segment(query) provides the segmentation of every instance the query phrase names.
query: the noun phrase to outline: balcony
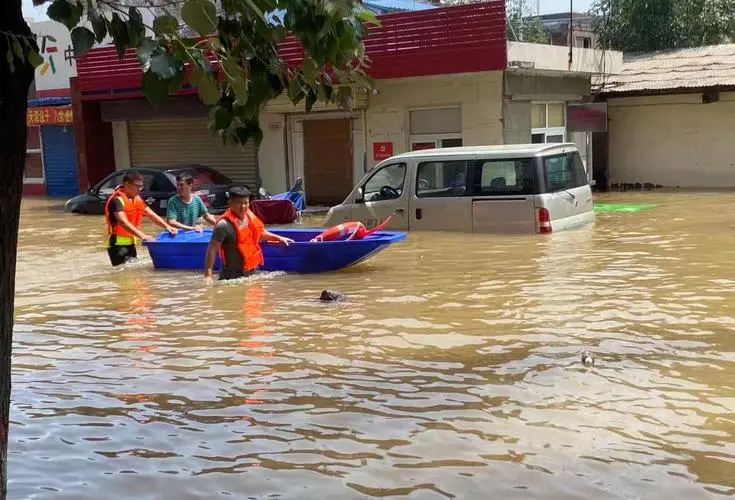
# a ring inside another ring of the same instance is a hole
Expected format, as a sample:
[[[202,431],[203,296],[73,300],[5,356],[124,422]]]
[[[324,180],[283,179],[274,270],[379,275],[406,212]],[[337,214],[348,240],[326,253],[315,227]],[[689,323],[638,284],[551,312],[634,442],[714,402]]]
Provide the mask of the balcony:
[[[381,27],[371,26],[364,41],[366,52],[372,62],[367,72],[375,79],[387,79],[504,70],[507,63],[505,36],[505,19],[504,0],[493,0],[482,3],[440,8],[423,11],[394,13],[379,16]],[[102,47],[93,49],[77,59],[77,85],[84,99],[113,99],[140,95],[141,69],[133,50],[128,50],[122,60],[118,58],[114,47]],[[303,57],[303,49],[298,41],[290,37],[278,48],[286,63],[298,65]],[[195,89],[185,85],[176,94],[194,93]]]

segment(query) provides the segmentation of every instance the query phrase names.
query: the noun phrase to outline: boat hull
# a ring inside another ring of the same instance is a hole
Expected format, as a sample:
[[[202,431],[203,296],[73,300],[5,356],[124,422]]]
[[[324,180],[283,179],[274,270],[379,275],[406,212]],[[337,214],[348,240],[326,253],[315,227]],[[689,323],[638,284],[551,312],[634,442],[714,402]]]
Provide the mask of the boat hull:
[[[380,231],[361,240],[349,241],[310,242],[310,240],[322,232],[324,228],[285,229],[273,228],[268,231],[295,240],[288,246],[265,242],[261,244],[264,256],[264,265],[260,268],[266,271],[281,271],[291,273],[315,273],[335,271],[363,262],[392,244],[403,240],[407,237],[404,232],[388,231]],[[159,234],[154,242],[143,242],[149,253],[156,269],[203,270],[206,251],[213,232],[209,229],[201,233],[185,232],[173,237],[165,232]],[[219,255],[217,257],[214,270],[219,270],[220,264]]]

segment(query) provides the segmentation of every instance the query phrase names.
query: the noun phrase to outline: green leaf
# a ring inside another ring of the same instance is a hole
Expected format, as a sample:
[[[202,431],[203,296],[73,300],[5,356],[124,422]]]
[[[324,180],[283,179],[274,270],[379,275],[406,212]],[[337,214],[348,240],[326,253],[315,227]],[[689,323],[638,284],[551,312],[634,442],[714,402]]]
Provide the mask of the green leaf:
[[[129,44],[136,47],[145,36],[145,27],[143,23],[142,15],[138,9],[134,7],[129,7],[128,18],[128,22]]]
[[[36,51],[34,50],[30,50],[27,55],[28,62],[35,68],[36,68],[42,65],[44,61],[43,57]]]
[[[106,20],[102,14],[95,9],[89,9],[88,12],[88,18],[90,21],[95,34],[96,42],[102,42],[107,34],[107,24]]]
[[[49,7],[47,10],[48,17],[55,21],[62,23],[70,30],[77,26],[82,17],[83,9],[81,3],[76,4],[72,4],[67,0],[55,0]]]
[[[149,71],[143,74],[142,83],[142,89],[144,94],[150,103],[154,106],[158,105],[166,99],[169,94],[169,81],[161,78],[151,71]]]
[[[58,40],[54,37],[50,35],[45,35],[47,39],[51,42],[56,43],[57,41]]]
[[[242,71],[237,62],[234,58],[230,57],[231,58],[223,58],[221,62],[225,74],[229,79],[233,80],[241,77]]]
[[[228,128],[232,122],[233,118],[231,114],[224,108],[220,106],[217,106],[212,109],[212,113],[210,114],[215,130],[220,130]]]
[[[172,77],[168,79],[169,93],[173,93],[180,88],[184,81],[185,75],[184,68],[183,64],[179,63],[179,65],[177,69],[177,73]]]
[[[248,98],[248,91],[247,84],[245,80],[241,78],[237,78],[231,82],[231,84],[236,96],[236,103],[243,105],[247,102]]]
[[[136,54],[142,68],[143,72],[149,71],[151,64],[151,60],[155,54],[161,52],[162,49],[158,41],[148,38],[144,38],[136,49]]]
[[[289,99],[294,103],[298,103],[304,96],[303,89],[297,77],[295,75],[289,80],[288,95]]]
[[[190,84],[196,87],[199,87],[202,80],[205,76],[205,73],[199,66],[193,65],[190,77]]]
[[[348,110],[352,110],[353,103],[352,88],[345,86],[341,87],[337,90],[337,97],[339,105],[343,108]]]
[[[219,100],[220,93],[216,82],[211,74],[206,74],[201,79],[198,86],[198,95],[203,104],[210,106],[216,104]]]
[[[172,35],[177,33],[179,25],[178,19],[172,16],[168,15],[164,15],[156,18],[153,23],[153,29],[155,33],[159,35],[166,34]]]
[[[11,73],[15,73],[14,57],[11,49],[9,48],[6,54],[6,59]]]
[[[84,27],[76,27],[71,32],[71,38],[75,56],[79,56],[92,48],[95,42],[95,33]]]
[[[161,53],[153,56],[151,59],[150,70],[156,74],[161,78],[168,79],[172,78],[178,74],[181,69],[181,63],[171,55],[167,53]]]
[[[182,19],[188,26],[197,32],[202,35],[208,35],[217,30],[217,18],[215,5],[209,0],[187,0],[181,10]]]
[[[130,38],[127,25],[120,17],[117,13],[114,13],[109,26],[109,33],[116,47],[119,58],[122,59],[126,50],[130,43]]]
[[[380,22],[375,14],[371,11],[365,8],[356,13],[356,18],[363,22],[377,26],[380,26]]]
[[[244,1],[252,12],[254,12],[258,17],[261,20],[265,23],[266,21],[265,17],[263,13],[259,7],[255,4],[253,0],[244,0]]]
[[[319,70],[317,63],[312,59],[308,59],[304,61],[302,71],[304,78],[307,82],[311,82],[315,80],[317,71]]]
[[[66,0],[56,0],[47,8],[47,16],[51,19],[58,22],[66,24],[67,20],[71,18],[73,14],[73,9],[71,4]]]
[[[305,110],[307,113],[311,111],[313,107],[317,100],[317,95],[316,93],[313,89],[309,88],[306,93],[305,104]]]
[[[23,62],[25,62],[25,58],[23,53],[23,49],[18,41],[14,36],[12,43],[12,47],[15,54],[17,58]]]

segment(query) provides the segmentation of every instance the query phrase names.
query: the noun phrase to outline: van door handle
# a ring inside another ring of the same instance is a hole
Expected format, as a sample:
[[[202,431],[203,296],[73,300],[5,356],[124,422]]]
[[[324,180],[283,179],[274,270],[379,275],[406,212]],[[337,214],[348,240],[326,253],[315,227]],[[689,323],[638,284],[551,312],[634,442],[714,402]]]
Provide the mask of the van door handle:
[[[405,209],[403,208],[397,208],[395,211],[396,214],[405,214]]]
[[[416,218],[417,220],[421,220],[423,216],[423,213],[421,208],[417,208],[416,211]]]

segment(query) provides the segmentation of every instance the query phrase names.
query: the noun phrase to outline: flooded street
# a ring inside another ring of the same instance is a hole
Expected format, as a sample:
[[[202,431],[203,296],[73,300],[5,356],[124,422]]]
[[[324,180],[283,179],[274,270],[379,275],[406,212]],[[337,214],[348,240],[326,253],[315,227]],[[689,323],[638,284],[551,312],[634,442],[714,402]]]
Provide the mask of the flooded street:
[[[596,196],[596,202],[625,201],[658,205],[641,213],[598,214],[595,225],[580,231],[525,237],[417,233],[357,267],[336,273],[306,276],[264,274],[247,281],[206,286],[198,273],[153,271],[148,255],[125,269],[111,269],[103,246],[104,218],[63,214],[57,201],[24,200],[17,281],[9,469],[9,499],[202,499],[221,498],[346,499],[383,498],[438,499],[676,499],[725,498],[735,492],[735,195],[638,193]],[[345,302],[323,304],[315,300],[324,288],[345,292]],[[597,356],[595,368],[584,368],[579,357],[588,348]]]

